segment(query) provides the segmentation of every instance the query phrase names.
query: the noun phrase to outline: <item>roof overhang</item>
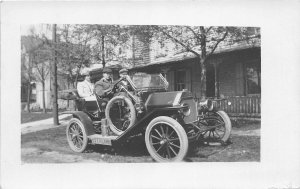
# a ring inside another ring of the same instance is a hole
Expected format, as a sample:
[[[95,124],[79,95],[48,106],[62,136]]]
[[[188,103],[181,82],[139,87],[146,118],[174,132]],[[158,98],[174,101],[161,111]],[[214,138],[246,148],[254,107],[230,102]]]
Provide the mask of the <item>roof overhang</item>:
[[[184,61],[191,59],[197,58],[198,57],[194,54],[190,52],[183,52],[185,53],[180,53],[175,55],[171,57],[163,57],[155,60],[148,64],[142,65],[137,65],[133,68],[129,69],[131,70],[134,70],[139,69],[146,68],[154,66],[163,65]],[[213,54],[213,56],[215,56],[232,52],[235,52],[245,50],[258,49],[260,48],[260,44],[254,44],[242,43],[237,45],[225,47],[216,50]]]

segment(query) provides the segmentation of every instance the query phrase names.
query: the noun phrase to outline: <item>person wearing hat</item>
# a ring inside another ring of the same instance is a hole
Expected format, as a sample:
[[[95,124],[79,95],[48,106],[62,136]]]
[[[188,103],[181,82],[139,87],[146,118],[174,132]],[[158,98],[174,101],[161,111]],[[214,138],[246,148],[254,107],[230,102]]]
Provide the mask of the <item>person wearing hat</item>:
[[[102,97],[106,95],[107,92],[111,90],[112,84],[112,80],[111,76],[112,74],[112,70],[108,68],[104,68],[103,71],[103,78],[96,82],[94,90],[97,95],[102,96]]]
[[[84,81],[78,83],[77,86],[77,90],[80,97],[85,98],[93,95],[94,86],[92,82],[91,84],[91,80],[90,71],[88,69],[84,69],[86,70],[83,70],[82,75],[86,76],[85,77]]]
[[[128,70],[124,68],[119,71],[120,79],[125,78],[127,75],[128,77]],[[125,87],[127,88],[128,84],[127,81],[123,80],[122,82],[121,80],[121,84]]]
[[[128,70],[124,68],[120,70],[119,73],[119,74],[121,78],[127,76],[128,74]]]

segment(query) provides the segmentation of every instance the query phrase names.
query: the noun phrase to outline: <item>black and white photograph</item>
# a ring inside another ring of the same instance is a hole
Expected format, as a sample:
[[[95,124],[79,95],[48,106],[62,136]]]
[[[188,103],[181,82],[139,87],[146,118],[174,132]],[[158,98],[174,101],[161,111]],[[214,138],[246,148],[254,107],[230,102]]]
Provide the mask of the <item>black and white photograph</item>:
[[[142,162],[172,162],[176,161],[203,162],[260,161],[261,75],[260,27],[191,26],[169,25],[125,25],[40,24],[21,26],[23,33],[21,37],[21,82],[21,98],[22,102],[21,119],[22,125],[21,148],[22,163],[107,162],[111,163]]]
[[[53,188],[159,188],[163,189],[184,188],[230,188],[300,189],[300,131],[299,126],[300,62],[300,1],[248,1],[244,0],[204,1],[124,1],[107,1],[7,2],[1,3],[1,80],[0,175],[0,188],[26,188],[30,189]]]

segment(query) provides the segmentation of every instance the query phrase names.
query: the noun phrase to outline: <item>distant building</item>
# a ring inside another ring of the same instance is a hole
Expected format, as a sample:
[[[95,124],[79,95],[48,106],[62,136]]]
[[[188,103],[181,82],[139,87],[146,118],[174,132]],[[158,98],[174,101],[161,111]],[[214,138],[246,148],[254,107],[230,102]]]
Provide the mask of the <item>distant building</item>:
[[[37,46],[43,42],[40,39],[29,36],[21,36],[21,53],[23,64],[22,62],[21,73],[22,78],[21,81],[21,102],[27,102],[28,94],[30,94],[30,101],[35,108],[43,108],[43,89],[41,81],[37,77],[37,69],[30,63],[30,59],[32,55],[30,51],[34,48],[40,48]],[[45,92],[44,90],[45,98],[45,105],[48,110],[52,108],[51,90],[52,84],[51,86],[50,71],[48,69],[48,73],[45,78]],[[68,84],[66,74],[62,73],[58,73],[58,90],[68,89]],[[30,65],[31,81],[30,80],[31,89],[31,93],[28,92],[28,85],[29,79],[27,71]],[[24,106],[21,108],[25,108]]]

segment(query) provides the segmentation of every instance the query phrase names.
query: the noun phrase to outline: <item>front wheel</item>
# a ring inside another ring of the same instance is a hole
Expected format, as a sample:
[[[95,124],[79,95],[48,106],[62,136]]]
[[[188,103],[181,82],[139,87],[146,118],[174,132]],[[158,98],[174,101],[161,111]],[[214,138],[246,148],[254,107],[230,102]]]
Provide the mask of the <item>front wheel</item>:
[[[78,152],[80,153],[84,151],[87,148],[88,140],[86,132],[82,122],[78,119],[76,118],[72,118],[69,123],[66,129],[66,133],[68,142],[70,147],[74,152]]]
[[[185,131],[181,125],[177,121],[172,118],[164,116],[160,116],[152,120],[147,127],[145,134],[145,141],[148,151],[153,159],[159,162],[167,162],[182,161],[186,154],[188,150],[188,139]]]

